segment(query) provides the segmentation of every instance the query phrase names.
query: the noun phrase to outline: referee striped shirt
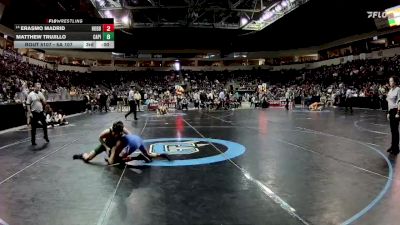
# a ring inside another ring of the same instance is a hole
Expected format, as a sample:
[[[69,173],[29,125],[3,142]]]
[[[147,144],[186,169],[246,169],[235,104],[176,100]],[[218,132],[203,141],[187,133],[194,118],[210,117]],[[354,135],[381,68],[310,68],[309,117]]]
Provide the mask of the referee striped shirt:
[[[131,90],[130,89],[128,97],[128,101],[133,101],[134,99],[134,92],[135,91]]]
[[[31,91],[28,96],[27,99],[27,104],[30,105],[32,113],[33,112],[42,112],[43,110],[42,100],[43,101],[45,101],[45,99],[44,95],[40,92],[37,93],[33,91]]]

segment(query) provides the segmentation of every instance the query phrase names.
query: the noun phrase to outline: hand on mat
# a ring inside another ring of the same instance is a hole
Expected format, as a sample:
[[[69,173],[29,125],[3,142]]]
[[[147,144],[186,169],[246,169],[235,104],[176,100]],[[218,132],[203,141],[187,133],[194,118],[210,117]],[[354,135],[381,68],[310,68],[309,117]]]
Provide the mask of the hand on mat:
[[[122,161],[127,162],[131,161],[134,159],[130,156],[122,158]]]

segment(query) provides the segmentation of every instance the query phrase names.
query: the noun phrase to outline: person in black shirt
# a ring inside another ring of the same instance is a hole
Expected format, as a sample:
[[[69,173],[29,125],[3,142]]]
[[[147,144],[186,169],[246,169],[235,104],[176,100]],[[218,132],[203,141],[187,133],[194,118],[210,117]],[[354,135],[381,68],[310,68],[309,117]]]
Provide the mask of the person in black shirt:
[[[84,110],[82,111],[91,112],[91,108],[90,97],[88,93],[87,93],[83,96]]]
[[[201,91],[200,96],[200,102],[201,102],[200,104],[202,108],[204,108],[207,101],[207,94],[203,91]]]
[[[108,112],[107,104],[108,96],[106,93],[107,92],[102,92],[102,94],[100,96],[100,113],[103,109],[104,107],[106,113],[107,112]]]

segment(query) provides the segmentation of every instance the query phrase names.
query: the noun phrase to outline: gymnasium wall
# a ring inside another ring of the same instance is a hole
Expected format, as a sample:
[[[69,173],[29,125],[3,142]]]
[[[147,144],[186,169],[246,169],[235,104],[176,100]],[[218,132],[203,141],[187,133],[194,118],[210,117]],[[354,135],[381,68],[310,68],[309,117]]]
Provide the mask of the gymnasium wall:
[[[0,117],[5,118],[0,124],[0,130],[3,130],[23,125],[26,125],[26,121],[27,121],[26,117],[25,110],[22,104],[7,104],[1,105],[0,103]],[[59,102],[48,102],[54,111],[58,111],[61,110],[67,115],[83,112],[85,104],[81,101],[61,101]]]

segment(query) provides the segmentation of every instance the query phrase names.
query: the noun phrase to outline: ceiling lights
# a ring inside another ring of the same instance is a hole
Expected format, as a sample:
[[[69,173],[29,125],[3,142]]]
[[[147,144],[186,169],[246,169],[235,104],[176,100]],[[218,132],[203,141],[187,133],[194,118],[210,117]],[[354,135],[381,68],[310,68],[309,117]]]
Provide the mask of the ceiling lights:
[[[248,24],[241,29],[248,30],[253,30],[258,31],[263,29],[274,22],[301,5],[309,1],[310,0],[283,0],[279,2],[277,2],[269,8],[265,9],[259,17],[248,22]]]

